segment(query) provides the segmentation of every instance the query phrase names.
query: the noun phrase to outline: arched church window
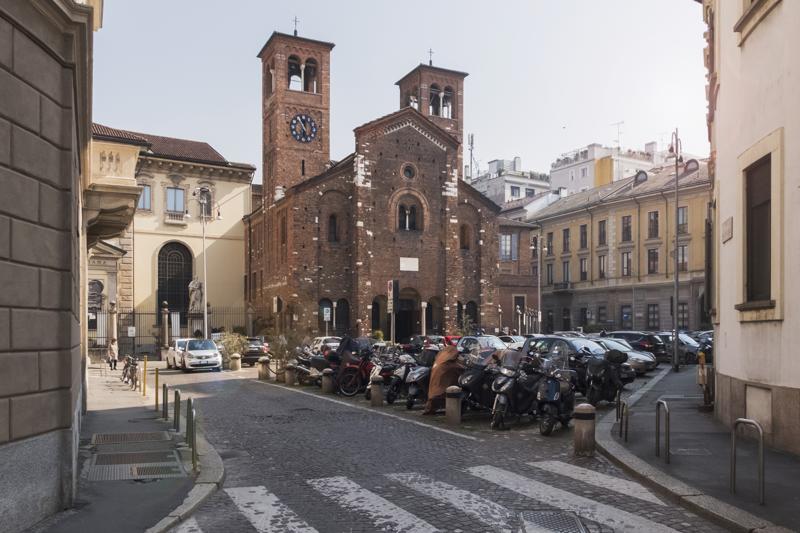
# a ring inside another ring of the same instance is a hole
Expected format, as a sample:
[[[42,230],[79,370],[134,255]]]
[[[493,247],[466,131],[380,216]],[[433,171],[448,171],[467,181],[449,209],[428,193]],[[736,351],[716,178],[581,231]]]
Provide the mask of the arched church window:
[[[333,214],[329,216],[328,225],[328,242],[339,242],[339,230],[338,226],[337,215]]]
[[[471,232],[470,228],[467,224],[463,224],[460,226],[459,241],[461,250],[468,250],[471,248],[470,244],[471,236]]]
[[[163,246],[158,254],[158,302],[166,301],[170,310],[185,313],[189,308],[189,284],[192,280],[193,270],[193,258],[191,253],[184,244],[176,242],[171,242]]]
[[[450,119],[453,118],[453,91],[451,87],[447,86],[445,88],[441,98],[441,117]]]
[[[417,231],[417,207],[413,205],[408,208],[408,231]]]
[[[310,58],[306,60],[302,75],[303,81],[304,91],[313,93],[317,93],[318,79],[317,81],[318,71],[318,66],[315,59]]]
[[[415,109],[415,110],[419,110],[419,104],[418,89],[415,85],[407,97],[407,105]]]
[[[412,197],[406,197],[403,203],[399,204],[398,209],[398,229],[401,231],[421,231],[423,228],[423,212],[421,208]]]
[[[434,116],[440,116],[441,110],[441,90],[437,84],[432,84],[429,91],[430,95],[429,100],[429,115]]]
[[[290,90],[303,91],[302,74],[300,60],[297,56],[292,55],[288,59],[288,81],[289,79],[288,87]]]
[[[264,87],[266,94],[265,96],[268,97],[272,95],[275,89],[275,75],[274,64],[275,63],[271,62],[265,66],[265,80]]]

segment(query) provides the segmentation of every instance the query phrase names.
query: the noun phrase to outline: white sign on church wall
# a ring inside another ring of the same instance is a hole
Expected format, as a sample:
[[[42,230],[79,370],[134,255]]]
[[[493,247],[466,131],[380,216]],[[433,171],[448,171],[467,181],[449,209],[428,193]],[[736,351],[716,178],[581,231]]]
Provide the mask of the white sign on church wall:
[[[405,271],[418,272],[419,268],[419,259],[416,257],[400,257],[400,271]]]

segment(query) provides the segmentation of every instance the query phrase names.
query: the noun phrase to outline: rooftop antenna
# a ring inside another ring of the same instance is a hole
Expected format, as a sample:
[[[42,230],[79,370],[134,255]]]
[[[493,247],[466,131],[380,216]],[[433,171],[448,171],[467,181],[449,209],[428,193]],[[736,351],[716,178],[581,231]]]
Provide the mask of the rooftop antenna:
[[[429,65],[431,66],[433,65],[432,60],[432,56],[434,53],[434,51],[433,50],[429,48],[428,52],[429,56]]]
[[[299,19],[295,16],[293,20],[294,24],[294,30],[293,35],[296,36],[298,35],[297,26]]]
[[[474,180],[473,167],[473,158],[474,138],[474,134],[470,133],[468,136],[468,141],[470,157],[469,167],[470,177],[469,175],[470,181]]]
[[[622,128],[621,128],[623,124],[624,126],[624,121],[621,121],[610,124],[613,126],[616,126],[617,130],[617,137],[615,141],[617,145],[617,149],[618,147],[621,151]]]

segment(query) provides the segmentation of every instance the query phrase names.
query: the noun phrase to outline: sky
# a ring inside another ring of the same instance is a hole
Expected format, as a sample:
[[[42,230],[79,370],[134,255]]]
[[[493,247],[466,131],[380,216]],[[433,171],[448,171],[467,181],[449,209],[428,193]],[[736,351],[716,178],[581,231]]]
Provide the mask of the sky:
[[[339,160],[354,150],[353,128],[398,109],[399,97],[395,82],[421,62],[427,62],[432,48],[434,65],[467,72],[464,91],[465,133],[474,133],[477,166],[485,171],[488,161],[521,156],[524,169],[545,172],[559,155],[594,142],[612,146],[618,141],[618,121],[622,147],[643,150],[645,142],[656,141],[665,149],[676,126],[685,152],[705,157],[709,151],[705,119],[704,26],[701,5],[693,0],[406,0],[402,2],[379,0],[105,0],[103,28],[95,34],[93,120],[111,127],[209,142],[228,160],[258,166],[255,182],[261,182],[261,68],[256,55],[274,30],[290,34],[297,16],[299,36],[336,43],[331,60],[331,157]]]

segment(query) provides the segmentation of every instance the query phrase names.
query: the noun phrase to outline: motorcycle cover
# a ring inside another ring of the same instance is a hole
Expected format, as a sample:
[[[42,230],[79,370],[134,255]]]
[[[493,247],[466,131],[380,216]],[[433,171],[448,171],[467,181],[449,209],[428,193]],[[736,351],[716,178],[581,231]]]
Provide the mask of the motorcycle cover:
[[[465,367],[459,362],[459,353],[455,346],[448,346],[437,355],[431,371],[428,394],[428,400],[425,411],[427,413],[431,413],[444,404],[445,395],[447,387],[458,384],[458,379]]]

